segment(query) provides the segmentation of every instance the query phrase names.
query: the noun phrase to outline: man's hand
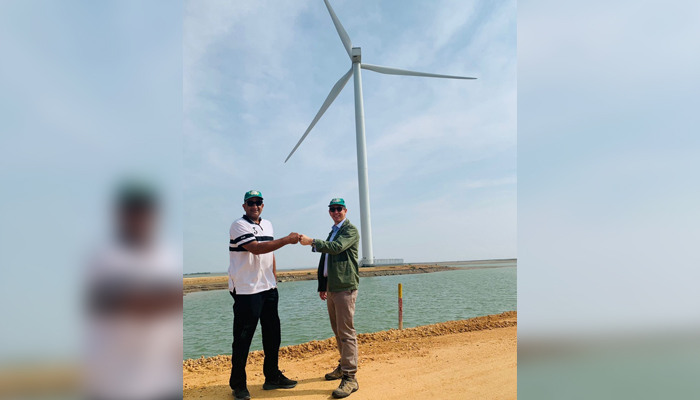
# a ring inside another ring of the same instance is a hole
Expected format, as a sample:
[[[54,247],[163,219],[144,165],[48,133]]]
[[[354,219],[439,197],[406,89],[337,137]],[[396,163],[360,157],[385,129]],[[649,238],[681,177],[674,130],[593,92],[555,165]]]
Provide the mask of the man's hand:
[[[287,244],[297,244],[299,241],[299,234],[294,232],[293,232],[288,235],[285,237]]]
[[[319,292],[319,296],[321,300],[325,301],[327,298],[327,292]]]
[[[303,245],[311,245],[313,241],[313,239],[307,236],[302,234],[300,237],[299,242]]]

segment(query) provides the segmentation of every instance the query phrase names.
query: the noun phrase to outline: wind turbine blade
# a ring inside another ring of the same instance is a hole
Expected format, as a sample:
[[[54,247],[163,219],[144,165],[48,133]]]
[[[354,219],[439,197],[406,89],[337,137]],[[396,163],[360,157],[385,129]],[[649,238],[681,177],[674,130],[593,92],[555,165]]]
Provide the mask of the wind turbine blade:
[[[347,52],[349,57],[352,59],[351,51],[352,47],[351,41],[347,33],[337,17],[335,13],[328,0],[324,0],[337,31],[344,46]]]
[[[387,67],[368,64],[361,63],[361,68],[366,69],[380,73],[386,74],[397,75],[413,76],[428,77],[443,78],[456,79],[478,79],[473,77],[468,77],[445,75],[436,74],[419,72]]]
[[[289,155],[285,161],[285,164],[294,153],[312,129],[322,116],[339,94],[342,90],[352,75],[353,72],[352,67],[334,86],[318,112],[308,128],[294,148]]]

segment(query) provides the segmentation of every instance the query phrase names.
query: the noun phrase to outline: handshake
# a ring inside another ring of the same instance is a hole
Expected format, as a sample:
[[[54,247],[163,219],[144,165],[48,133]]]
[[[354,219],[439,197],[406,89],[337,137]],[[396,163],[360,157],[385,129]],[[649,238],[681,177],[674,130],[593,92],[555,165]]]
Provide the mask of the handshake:
[[[299,243],[303,245],[311,245],[313,240],[313,239],[305,235],[296,233],[297,232],[292,232],[284,238],[287,244],[295,244]]]

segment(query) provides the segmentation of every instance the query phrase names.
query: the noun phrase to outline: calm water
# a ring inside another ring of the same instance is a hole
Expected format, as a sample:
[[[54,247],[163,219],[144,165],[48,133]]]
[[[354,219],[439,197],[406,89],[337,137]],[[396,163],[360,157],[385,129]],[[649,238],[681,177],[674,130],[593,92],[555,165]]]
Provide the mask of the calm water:
[[[402,282],[404,290],[404,327],[411,327],[517,310],[516,291],[517,267],[462,270],[423,274],[361,278],[359,292],[356,305],[355,326],[359,334],[397,328],[398,320],[397,285]],[[231,353],[233,316],[232,311],[233,300],[227,290],[189,293],[184,298],[184,358],[198,358]],[[282,346],[297,344],[315,340],[322,340],[333,336],[328,319],[325,302],[320,300],[316,291],[317,281],[281,282],[278,287],[280,295],[279,311],[282,333]],[[250,350],[262,350],[260,328],[259,324]]]

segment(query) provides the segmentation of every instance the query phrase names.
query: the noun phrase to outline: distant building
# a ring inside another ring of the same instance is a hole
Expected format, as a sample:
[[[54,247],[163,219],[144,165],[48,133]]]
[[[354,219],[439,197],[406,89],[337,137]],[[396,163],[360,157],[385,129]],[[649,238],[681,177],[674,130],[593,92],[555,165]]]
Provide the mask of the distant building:
[[[378,266],[395,265],[403,265],[405,260],[401,259],[380,259],[374,258],[372,264],[365,264],[363,259],[362,261],[361,259],[359,266],[362,267]]]

